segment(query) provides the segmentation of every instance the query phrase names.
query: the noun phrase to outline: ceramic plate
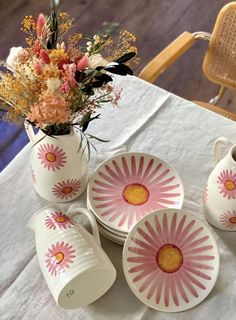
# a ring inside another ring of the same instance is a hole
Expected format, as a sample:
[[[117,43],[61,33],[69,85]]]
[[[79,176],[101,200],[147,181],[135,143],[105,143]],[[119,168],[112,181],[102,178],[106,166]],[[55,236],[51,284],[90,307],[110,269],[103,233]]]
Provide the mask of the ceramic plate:
[[[127,153],[114,156],[101,164],[91,177],[88,187],[88,196],[91,208],[97,217],[101,222],[118,231],[127,232],[144,216],[151,212],[167,207],[172,208],[181,208],[183,203],[184,193],[182,182],[176,170],[164,161],[152,155],[140,153]]]
[[[123,267],[126,279],[131,289],[138,299],[150,307],[160,311],[173,312],[183,311],[191,308],[203,301],[211,291],[216,282],[219,270],[219,255],[217,246],[215,240],[207,226],[193,215],[187,213],[181,210],[169,209],[164,209],[150,214],[139,221],[129,234],[125,243],[123,253]]]
[[[96,215],[95,215],[97,223],[107,230],[111,233],[122,237],[126,238],[128,234],[127,232],[123,232],[116,229],[117,228],[112,228],[110,227],[102,221],[98,219],[97,219]],[[88,198],[87,199],[87,208],[94,213],[92,209]]]
[[[123,238],[110,233],[99,224],[98,223],[98,228],[100,233],[105,237],[110,240],[121,245],[125,245],[124,244],[126,238]]]

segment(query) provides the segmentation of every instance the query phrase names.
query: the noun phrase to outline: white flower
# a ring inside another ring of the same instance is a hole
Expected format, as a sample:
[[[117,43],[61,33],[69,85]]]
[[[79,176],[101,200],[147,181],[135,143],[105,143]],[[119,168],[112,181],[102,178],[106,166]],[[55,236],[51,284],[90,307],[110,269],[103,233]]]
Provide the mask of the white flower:
[[[13,72],[15,71],[18,60],[19,55],[23,53],[24,51],[24,50],[21,46],[19,47],[12,47],[10,50],[10,52],[6,60],[7,66],[8,69]]]
[[[48,78],[47,81],[47,85],[48,91],[50,91],[54,92],[59,89],[61,85],[61,81],[57,78]]]
[[[107,65],[108,63],[108,61],[103,58],[100,54],[95,54],[89,57],[89,63],[88,67],[94,69],[99,66],[103,66],[103,67]]]

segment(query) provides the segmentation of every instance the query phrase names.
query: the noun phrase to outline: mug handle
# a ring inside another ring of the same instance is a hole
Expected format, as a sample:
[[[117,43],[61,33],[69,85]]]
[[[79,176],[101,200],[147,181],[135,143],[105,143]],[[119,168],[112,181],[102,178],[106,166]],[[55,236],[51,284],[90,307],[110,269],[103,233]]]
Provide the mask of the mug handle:
[[[92,228],[93,235],[99,245],[101,245],[99,233],[96,221],[94,216],[92,212],[84,208],[75,208],[77,209],[72,209],[72,210],[67,212],[66,215],[67,215],[71,218],[75,217],[75,216],[80,214],[81,213],[85,215],[88,218]]]
[[[34,144],[36,143],[36,136],[33,129],[32,125],[26,121],[24,121],[24,124],[26,132],[31,143]]]
[[[222,145],[226,147],[231,147],[233,145],[231,141],[227,138],[225,137],[221,137],[217,139],[214,145],[214,159],[215,165],[222,159],[222,155],[221,153]]]

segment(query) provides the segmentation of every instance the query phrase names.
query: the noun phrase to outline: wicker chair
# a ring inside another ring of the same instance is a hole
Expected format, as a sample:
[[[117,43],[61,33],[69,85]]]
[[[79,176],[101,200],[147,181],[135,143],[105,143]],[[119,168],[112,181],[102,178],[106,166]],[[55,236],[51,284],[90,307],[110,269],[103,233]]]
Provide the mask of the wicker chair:
[[[139,75],[139,77],[151,83],[154,83],[159,75],[173,63],[191,47],[198,40],[205,40],[209,41],[209,45],[203,61],[203,73],[209,80],[219,85],[220,87],[217,95],[208,102],[194,101],[195,103],[220,114],[235,121],[236,121],[236,114],[227,111],[216,105],[222,96],[226,88],[236,89],[236,2],[231,2],[224,6],[219,13],[212,34],[204,32],[198,32],[194,33],[184,32],[167,47],[149,62],[144,68]]]

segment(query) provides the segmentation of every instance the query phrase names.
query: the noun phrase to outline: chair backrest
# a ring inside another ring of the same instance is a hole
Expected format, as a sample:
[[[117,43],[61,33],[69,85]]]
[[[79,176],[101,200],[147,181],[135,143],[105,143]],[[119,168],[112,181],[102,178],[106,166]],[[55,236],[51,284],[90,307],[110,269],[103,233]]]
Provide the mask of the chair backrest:
[[[206,77],[211,81],[225,87],[236,89],[236,2],[232,2],[224,6],[219,13],[214,27],[209,45],[204,59],[203,66],[203,71]]]

